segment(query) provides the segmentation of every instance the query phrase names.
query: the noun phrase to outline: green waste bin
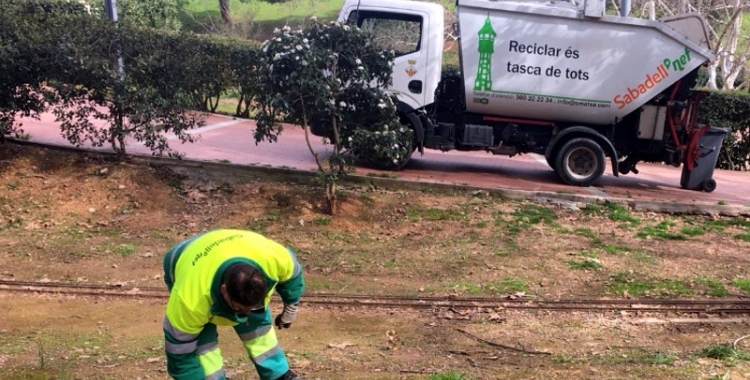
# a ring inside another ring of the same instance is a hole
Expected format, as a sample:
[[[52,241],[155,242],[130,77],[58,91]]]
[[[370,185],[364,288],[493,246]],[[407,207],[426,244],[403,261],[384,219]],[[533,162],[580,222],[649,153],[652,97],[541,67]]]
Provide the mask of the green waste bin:
[[[729,130],[715,127],[710,127],[700,138],[697,147],[697,155],[692,169],[689,169],[687,165],[683,165],[682,175],[680,184],[684,188],[692,190],[711,192],[716,189],[716,183],[712,176],[718,160],[723,141]]]

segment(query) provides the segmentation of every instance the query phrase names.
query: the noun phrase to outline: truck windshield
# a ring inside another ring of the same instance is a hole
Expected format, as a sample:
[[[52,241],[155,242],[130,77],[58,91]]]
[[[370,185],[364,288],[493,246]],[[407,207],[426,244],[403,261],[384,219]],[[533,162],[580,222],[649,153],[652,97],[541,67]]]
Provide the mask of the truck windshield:
[[[376,46],[384,50],[393,50],[396,57],[419,51],[420,47],[423,20],[421,16],[415,15],[401,14],[378,11],[356,10],[351,12],[348,18],[348,23],[355,24],[362,29],[373,34]]]

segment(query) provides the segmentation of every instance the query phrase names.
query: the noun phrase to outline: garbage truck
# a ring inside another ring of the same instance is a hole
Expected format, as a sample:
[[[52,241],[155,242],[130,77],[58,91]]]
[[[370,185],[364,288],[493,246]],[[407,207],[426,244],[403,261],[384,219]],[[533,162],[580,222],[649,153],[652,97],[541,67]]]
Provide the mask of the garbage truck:
[[[570,185],[589,186],[596,183],[610,166],[614,176],[638,172],[637,162],[655,162],[678,166],[703,166],[698,175],[683,181],[694,189],[712,191],[716,185],[712,178],[714,162],[700,162],[701,135],[708,133],[710,126],[696,124],[698,103],[707,93],[694,90],[699,68],[714,59],[710,44],[705,20],[698,14],[685,14],[657,20],[605,14],[605,0],[587,0],[583,3],[553,0],[456,0],[452,30],[458,38],[458,65],[457,69],[442,71],[445,42],[445,9],[437,3],[406,0],[346,0],[337,19],[370,31],[379,47],[392,50],[395,54],[390,90],[398,100],[398,112],[402,123],[413,129],[412,149],[423,154],[425,149],[470,151],[479,150],[510,156],[529,153],[542,155],[561,180]],[[401,169],[410,158],[411,154],[399,162],[385,161],[378,165],[382,169]],[[323,135],[323,131],[312,128],[312,134]]]

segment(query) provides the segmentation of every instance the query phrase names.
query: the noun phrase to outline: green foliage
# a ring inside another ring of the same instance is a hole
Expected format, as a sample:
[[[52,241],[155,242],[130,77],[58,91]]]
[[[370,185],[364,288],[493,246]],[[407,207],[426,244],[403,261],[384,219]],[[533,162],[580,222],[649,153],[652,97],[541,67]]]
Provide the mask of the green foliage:
[[[612,202],[605,202],[605,206],[608,212],[608,215],[611,220],[618,221],[626,222],[633,226],[638,226],[641,222],[638,218],[633,217],[630,212],[629,208],[621,204]]]
[[[750,294],[750,277],[748,278],[739,278],[735,279],[732,281],[732,285],[745,292],[746,293]]]
[[[533,204],[524,204],[521,208],[514,211],[513,214],[515,220],[522,224],[539,224],[537,223],[552,224],[557,218],[557,216],[553,210],[546,207]]]
[[[669,231],[670,227],[674,226],[674,222],[666,220],[661,222],[656,225],[651,226],[647,226],[637,232],[636,236],[642,238],[647,238],[651,237],[659,239],[676,240],[685,240],[686,236],[681,233],[674,233]]]
[[[651,363],[655,365],[670,365],[674,364],[675,360],[677,359],[676,356],[669,354],[661,352],[658,352],[653,355],[651,359]]]
[[[700,352],[698,356],[720,360],[727,362],[746,361],[750,361],[750,354],[744,351],[735,348],[730,344],[725,343],[721,344],[712,344],[704,348]]]
[[[685,226],[681,231],[682,234],[690,236],[697,236],[702,235],[706,233],[705,229],[700,226]]]
[[[242,95],[236,114],[249,117],[250,104],[260,91],[257,85],[260,53],[258,43],[152,29],[148,27],[177,28],[173,17],[181,5],[180,0],[161,0],[154,2],[131,0],[120,3],[121,22],[118,27],[104,17],[100,3],[0,0],[4,10],[0,17],[0,119],[0,136],[11,134],[18,138],[24,136],[22,128],[13,124],[16,115],[34,116],[50,107],[61,124],[62,134],[73,144],[79,146],[88,143],[94,146],[111,145],[116,152],[125,155],[126,140],[141,142],[156,154],[180,155],[169,147],[165,134],[173,134],[183,142],[194,141],[186,131],[203,125],[205,116],[190,110],[215,111],[222,93],[233,87]]]
[[[503,294],[519,292],[528,292],[528,285],[524,281],[516,279],[509,277],[505,277],[492,282],[487,285],[490,290],[494,290],[496,293]]]
[[[612,276],[610,280],[610,290],[615,293],[621,294],[626,292],[631,296],[654,295],[661,296],[690,295],[694,293],[684,281],[668,279],[650,280],[652,279],[640,279],[630,272],[624,271]]]
[[[453,371],[446,372],[442,372],[430,375],[428,378],[430,380],[469,380],[471,379],[464,374],[459,372]]]
[[[231,45],[235,47],[230,52],[229,58],[231,81],[234,88],[239,95],[239,99],[236,110],[235,115],[239,117],[250,117],[253,104],[260,95],[262,90],[262,83],[260,75],[260,68],[262,64],[262,53],[259,47],[249,45],[245,43],[243,48],[237,48],[238,45]]]
[[[180,14],[183,8],[183,0],[119,0],[116,4],[118,11],[118,18],[134,26],[140,27],[171,30],[176,31],[181,29],[182,25],[180,18]]]
[[[183,142],[192,142],[193,138],[186,132],[190,129],[204,125],[205,116],[191,111],[190,91],[194,82],[189,79],[191,61],[177,54],[189,39],[181,36],[155,33],[150,30],[131,27],[125,24],[116,27],[107,20],[94,20],[77,17],[61,19],[47,39],[61,46],[60,59],[61,65],[50,84],[57,92],[58,101],[54,109],[64,135],[73,145],[80,146],[87,141],[96,147],[108,143],[121,155],[126,155],[126,141],[130,139],[141,142],[156,154],[167,153],[175,158],[181,155],[170,148],[165,133],[172,133]],[[95,120],[105,121],[106,128],[102,128]],[[122,56],[122,73],[118,60]]]
[[[416,222],[420,220],[434,221],[449,220],[463,220],[467,219],[467,215],[463,211],[457,210],[449,210],[438,208],[427,208],[413,207],[409,206],[406,211],[410,220]]]
[[[698,122],[720,128],[726,128],[731,131],[726,137],[719,155],[717,167],[722,169],[739,170],[750,170],[750,94],[741,92],[717,91],[710,93],[708,97],[701,101],[698,116]]]
[[[574,260],[568,261],[568,264],[571,269],[586,270],[598,270],[602,268],[602,264],[598,260],[586,258],[582,260]]]
[[[724,285],[721,281],[703,277],[700,277],[695,281],[699,284],[706,286],[708,295],[714,297],[725,297],[729,295],[729,293]]]
[[[22,2],[11,0],[0,0],[0,67],[0,141],[7,135],[19,136],[24,133],[21,126],[14,124],[17,116],[28,117],[36,117],[45,110],[46,104],[44,89],[41,85],[51,68],[47,61],[52,49],[44,45],[33,29],[29,29],[27,25],[37,25],[45,21],[50,13],[59,12],[82,13],[86,10],[79,4],[61,4],[32,1]]]
[[[305,127],[307,139],[311,128],[316,135],[326,136],[333,148],[325,163],[308,142],[308,146],[316,161],[326,192],[331,214],[335,213],[335,186],[340,177],[353,170],[353,156],[398,164],[407,159],[412,149],[410,141],[404,138],[412,134],[408,128],[402,127],[397,117],[393,99],[382,90],[391,83],[393,52],[379,50],[372,42],[372,36],[361,29],[340,23],[323,24],[313,21],[303,30],[293,31],[287,27],[278,31],[275,36],[262,44],[263,60],[260,72],[262,95],[257,100],[259,104],[255,135],[256,141],[275,141],[282,130],[281,120]]]
[[[580,236],[581,236],[593,239],[597,237],[596,236],[594,232],[590,229],[585,227],[579,227],[574,230],[574,234]]]

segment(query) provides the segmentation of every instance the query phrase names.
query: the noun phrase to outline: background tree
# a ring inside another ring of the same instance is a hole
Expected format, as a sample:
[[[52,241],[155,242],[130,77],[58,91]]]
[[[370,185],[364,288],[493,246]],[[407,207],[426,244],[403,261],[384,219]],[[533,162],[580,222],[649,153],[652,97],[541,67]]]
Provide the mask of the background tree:
[[[287,26],[262,45],[265,61],[261,68],[262,87],[267,95],[259,97],[260,107],[257,118],[256,141],[274,141],[284,128],[279,121],[282,114],[286,122],[303,126],[308,147],[315,158],[324,187],[330,214],[336,214],[336,187],[338,179],[353,169],[353,159],[358,156],[367,160],[399,161],[412,152],[412,131],[399,123],[392,98],[382,90],[390,84],[393,61],[393,52],[379,50],[373,44],[371,35],[355,27],[338,23],[322,24],[314,21],[303,30],[293,32]],[[310,127],[325,135],[333,151],[325,158],[316,153],[310,141]]]
[[[648,18],[651,11],[657,19],[682,13],[698,13],[706,19],[709,27],[709,36],[713,51],[717,58],[708,65],[707,72],[706,86],[712,89],[719,89],[732,90],[738,88],[748,88],[749,81],[741,75],[746,71],[750,52],[749,34],[750,30],[747,17],[747,12],[750,8],[750,1],[742,0],[634,0],[631,15],[637,17]]]
[[[184,6],[183,0],[118,0],[117,5],[119,18],[133,26],[177,31],[181,29],[182,25],[180,18],[180,14],[183,10]]]

